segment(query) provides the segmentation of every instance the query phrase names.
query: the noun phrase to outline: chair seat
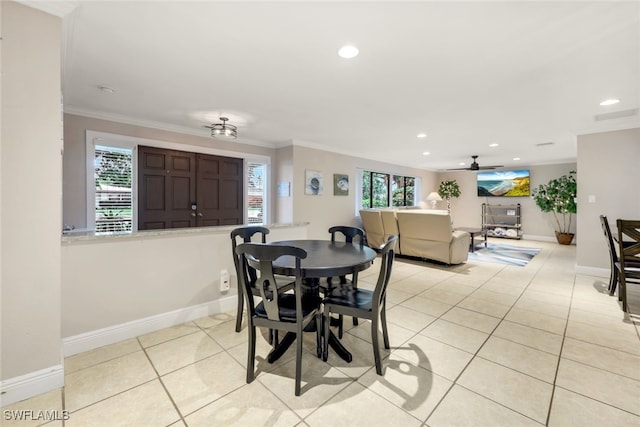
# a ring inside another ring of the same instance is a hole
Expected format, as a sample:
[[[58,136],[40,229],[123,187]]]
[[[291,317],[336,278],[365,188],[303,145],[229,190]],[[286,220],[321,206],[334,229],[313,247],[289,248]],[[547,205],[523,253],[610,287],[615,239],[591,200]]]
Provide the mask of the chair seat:
[[[283,321],[295,323],[296,321],[296,299],[295,294],[281,294],[278,302],[280,319]],[[320,297],[309,295],[302,296],[302,312],[304,318],[318,308],[322,300]],[[262,318],[268,318],[263,302],[260,302],[255,308],[255,315]]]
[[[373,295],[374,295],[373,291],[354,287],[347,284],[338,286],[332,289],[331,294],[325,297],[324,304],[333,304],[346,307],[355,308],[362,310],[371,310],[372,308]]]

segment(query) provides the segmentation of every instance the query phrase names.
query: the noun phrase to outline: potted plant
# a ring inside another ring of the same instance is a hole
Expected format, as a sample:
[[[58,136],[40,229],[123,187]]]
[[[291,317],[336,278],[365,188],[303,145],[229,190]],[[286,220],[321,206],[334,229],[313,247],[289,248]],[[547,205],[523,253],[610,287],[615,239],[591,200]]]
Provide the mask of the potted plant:
[[[546,184],[542,184],[532,191],[532,195],[538,207],[544,212],[552,212],[556,222],[556,238],[559,244],[570,244],[574,238],[574,234],[570,232],[573,215],[577,212],[576,196],[577,194],[576,171],[570,171],[569,173],[558,178],[552,179]]]
[[[447,209],[450,216],[451,213],[451,198],[458,198],[461,194],[459,186],[455,180],[449,180],[447,181],[442,181],[439,186],[438,193],[441,197],[447,201]]]

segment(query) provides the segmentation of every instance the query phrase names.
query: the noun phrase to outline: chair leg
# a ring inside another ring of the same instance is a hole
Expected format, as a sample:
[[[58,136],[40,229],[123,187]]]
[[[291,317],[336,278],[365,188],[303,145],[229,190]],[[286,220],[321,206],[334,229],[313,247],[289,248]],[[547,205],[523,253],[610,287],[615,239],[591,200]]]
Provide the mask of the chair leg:
[[[615,295],[616,288],[619,281],[619,277],[618,270],[614,265],[614,267],[611,274],[610,280],[609,291],[610,289],[609,295],[611,296]]]
[[[303,334],[302,328],[298,328],[296,339],[296,361],[295,384],[295,395],[300,397],[301,389],[301,371],[302,347],[303,341],[302,332]]]
[[[357,317],[353,317],[353,324],[354,326],[358,326],[358,319]],[[353,286],[354,290],[357,289],[357,284],[354,278]]]
[[[317,352],[317,356],[318,358],[322,357],[323,353],[322,338],[323,338],[322,321],[322,313],[318,310],[317,314],[316,315],[316,330]]]
[[[619,297],[619,298],[622,302],[622,308],[623,312],[627,312],[627,303],[626,286],[626,282],[624,278],[620,280]]]
[[[381,357],[380,354],[378,334],[378,317],[374,316],[371,320],[371,334],[373,349],[376,371],[377,375],[382,375]]]
[[[239,286],[238,291],[238,302],[237,307],[236,324],[235,331],[239,333],[241,329],[242,319],[244,308],[244,301],[242,289]]]
[[[323,341],[323,361],[327,362],[328,356],[328,349],[330,330],[330,306],[325,304],[324,315],[324,323],[323,332],[324,336]]]
[[[339,322],[338,327],[338,335],[339,339],[342,339],[343,337],[343,316],[341,313],[338,318]]]
[[[389,339],[387,326],[386,317],[386,302],[383,302],[382,308],[380,314],[381,323],[383,334],[383,340],[385,348],[386,349],[390,349]]]
[[[252,325],[248,325],[249,340],[248,341],[248,350],[247,369],[246,382],[250,383],[254,380],[255,358],[256,336],[256,328]]]

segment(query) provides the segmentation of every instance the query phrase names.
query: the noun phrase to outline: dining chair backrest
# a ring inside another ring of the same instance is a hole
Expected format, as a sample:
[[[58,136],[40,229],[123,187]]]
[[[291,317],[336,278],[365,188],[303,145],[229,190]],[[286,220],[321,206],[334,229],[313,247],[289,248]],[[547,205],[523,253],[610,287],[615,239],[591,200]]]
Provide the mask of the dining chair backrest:
[[[398,235],[391,235],[384,244],[380,246],[381,262],[380,270],[373,297],[372,303],[378,306],[381,306],[385,298],[387,288],[389,283],[397,243],[398,239]]]
[[[334,226],[329,228],[328,232],[331,234],[331,241],[334,242],[336,241],[337,234],[340,233],[344,236],[346,243],[353,243],[354,239],[358,239],[361,247],[364,245],[365,239],[365,231],[361,228],[350,226]]]
[[[242,320],[244,308],[244,301],[243,294],[245,293],[241,280],[241,276],[247,276],[250,291],[250,295],[256,295],[257,291],[253,285],[257,278],[256,270],[250,266],[242,267],[240,256],[235,252],[239,242],[246,243],[251,242],[255,235],[259,236],[261,243],[266,243],[266,235],[270,232],[268,228],[257,226],[243,226],[235,229],[231,231],[230,235],[232,243],[232,254],[237,278],[237,297],[236,332],[240,332],[242,325]]]
[[[248,226],[237,228],[231,231],[232,251],[236,272],[240,277],[240,259],[236,252],[236,248],[238,245],[238,239],[242,243],[247,243],[252,242],[253,235],[259,234],[260,236],[261,243],[266,243],[266,236],[270,231],[269,229],[261,226]],[[252,281],[255,281],[256,277],[256,271],[252,267],[248,266],[248,270],[249,276]]]
[[[602,229],[604,233],[608,246],[612,263],[618,262],[617,255],[617,250],[610,228],[607,217],[603,215],[600,215],[600,220]]]
[[[262,300],[266,316],[270,320],[280,322],[293,322],[302,320],[302,294],[301,289],[302,283],[301,260],[307,257],[306,251],[300,248],[281,245],[270,245],[259,243],[242,243],[236,249],[236,253],[240,256],[242,267],[241,271],[247,272],[252,267],[248,264],[250,260],[258,265],[257,277],[254,286]],[[278,283],[273,270],[273,262],[283,256],[295,256],[295,278],[294,293],[296,297],[296,307],[289,311],[279,303],[282,296],[286,295],[278,291]],[[251,296],[252,292],[250,279],[246,273],[239,279],[243,283],[245,291],[245,300],[251,317],[256,314],[254,301]]]
[[[618,234],[619,256],[621,263],[627,263],[636,264],[640,263],[640,220],[626,220],[618,219],[617,222]]]

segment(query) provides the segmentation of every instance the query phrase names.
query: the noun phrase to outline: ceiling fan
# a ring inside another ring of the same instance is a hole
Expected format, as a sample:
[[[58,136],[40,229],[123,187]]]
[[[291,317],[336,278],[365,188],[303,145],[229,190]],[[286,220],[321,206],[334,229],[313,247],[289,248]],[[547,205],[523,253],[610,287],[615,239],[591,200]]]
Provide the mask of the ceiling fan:
[[[450,170],[468,170],[472,171],[485,170],[489,170],[498,168],[503,167],[502,165],[484,166],[480,166],[477,162],[478,155],[472,155],[473,162],[471,163],[469,167],[463,168],[447,169]]]

